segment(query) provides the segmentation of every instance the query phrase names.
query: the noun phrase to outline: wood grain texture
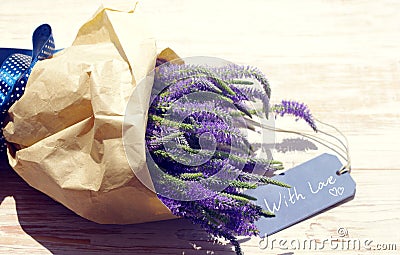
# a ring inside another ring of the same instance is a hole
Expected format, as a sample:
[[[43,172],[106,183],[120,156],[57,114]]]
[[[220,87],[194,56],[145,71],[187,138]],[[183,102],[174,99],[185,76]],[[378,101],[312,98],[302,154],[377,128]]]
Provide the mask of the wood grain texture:
[[[364,0],[352,1],[333,0],[277,1],[254,0],[245,2],[227,1],[210,1],[157,0],[141,2],[136,11],[149,19],[149,25],[158,41],[158,48],[171,47],[182,56],[215,56],[235,62],[259,67],[269,78],[273,92],[273,102],[283,98],[303,101],[308,104],[317,118],[334,125],[345,133],[349,141],[353,166],[352,176],[357,183],[357,192],[354,199],[278,233],[269,238],[289,240],[321,240],[338,237],[337,229],[344,226],[348,231],[348,238],[372,240],[374,246],[381,243],[397,243],[397,251],[381,251],[329,249],[318,251],[301,250],[259,249],[259,238],[242,239],[244,254],[399,254],[400,246],[400,159],[400,17],[398,13],[400,2],[395,0],[371,1]],[[233,254],[231,245],[214,244],[204,231],[185,220],[176,220],[123,226],[95,224],[79,217],[61,205],[25,184],[2,160],[0,170],[0,254],[207,254]],[[35,27],[44,22],[52,25],[57,47],[66,47],[71,44],[80,25],[92,15],[101,1],[0,0],[0,47],[31,48],[31,34]],[[285,143],[283,139],[298,138],[277,134],[279,149],[275,157],[284,161],[287,169],[328,150],[319,145],[308,146]],[[278,120],[277,125],[288,128],[306,130],[302,123]]]

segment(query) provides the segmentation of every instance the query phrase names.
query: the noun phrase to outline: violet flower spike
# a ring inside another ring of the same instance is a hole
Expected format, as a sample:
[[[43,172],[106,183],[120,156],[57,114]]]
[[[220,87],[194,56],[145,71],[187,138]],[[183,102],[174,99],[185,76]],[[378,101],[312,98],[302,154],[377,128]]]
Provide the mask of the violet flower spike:
[[[282,100],[280,104],[277,104],[272,107],[272,110],[279,115],[282,116],[287,115],[285,114],[291,115],[296,117],[296,120],[301,119],[305,120],[312,129],[316,132],[318,131],[318,130],[312,115],[310,112],[309,108],[303,103],[287,100]]]

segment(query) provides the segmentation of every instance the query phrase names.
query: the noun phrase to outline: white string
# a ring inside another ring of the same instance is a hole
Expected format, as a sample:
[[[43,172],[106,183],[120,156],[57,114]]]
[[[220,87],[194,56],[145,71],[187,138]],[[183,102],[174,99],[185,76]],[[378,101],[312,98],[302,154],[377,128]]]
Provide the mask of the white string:
[[[334,129],[338,133],[344,138],[345,142],[333,135],[319,129],[318,129],[317,133],[323,134],[336,140],[339,144],[334,143],[324,138],[318,137],[317,135],[308,133],[290,130],[283,129],[261,124],[249,119],[245,119],[249,122],[251,122],[261,128],[273,131],[285,133],[290,133],[305,137],[322,145],[333,151],[343,159],[347,162],[338,172],[338,174],[342,174],[351,171],[351,159],[350,157],[348,141],[346,137],[339,129],[332,125],[326,123],[319,120],[315,119],[316,122]]]
[[[337,140],[342,144],[346,151],[346,153],[347,161],[346,159],[347,164],[343,166],[340,172],[342,174],[346,172],[351,172],[351,158],[349,148],[349,143],[347,137],[336,127],[332,125],[321,121],[317,119],[314,119],[318,122],[324,125],[332,128],[344,138],[345,142],[346,143],[344,143],[338,138],[337,137],[327,133],[321,131],[322,133],[331,137],[332,137]]]

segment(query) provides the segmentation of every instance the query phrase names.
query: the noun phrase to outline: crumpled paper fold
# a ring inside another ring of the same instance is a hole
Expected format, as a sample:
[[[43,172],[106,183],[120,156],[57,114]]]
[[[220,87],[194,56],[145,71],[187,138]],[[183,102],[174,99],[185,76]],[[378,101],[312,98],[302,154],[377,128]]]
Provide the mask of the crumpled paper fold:
[[[125,11],[109,8],[101,8],[87,23],[82,26],[72,46],[61,51],[52,58],[37,63],[30,77],[23,97],[13,105],[9,112],[10,120],[4,130],[5,137],[10,144],[8,152],[9,161],[14,170],[30,185],[53,198],[81,216],[95,222],[107,224],[118,224],[137,223],[175,218],[167,207],[158,199],[157,195],[144,186],[135,176],[126,158],[122,140],[122,127],[127,103],[136,85],[154,68],[156,57],[155,41],[144,26],[141,18],[132,10]],[[138,155],[136,167],[146,171],[144,133],[139,133],[134,137],[139,141],[134,149]],[[146,127],[144,116],[139,116],[137,125]]]

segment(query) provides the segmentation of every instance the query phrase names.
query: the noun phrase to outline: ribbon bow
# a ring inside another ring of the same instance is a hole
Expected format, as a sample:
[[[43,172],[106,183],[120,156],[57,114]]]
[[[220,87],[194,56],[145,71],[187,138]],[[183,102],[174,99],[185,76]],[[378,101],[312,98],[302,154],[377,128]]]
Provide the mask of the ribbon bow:
[[[0,152],[4,151],[6,147],[6,142],[3,136],[3,129],[6,116],[7,118],[7,113],[10,107],[23,95],[27,81],[34,65],[40,60],[41,60],[51,57],[55,51],[55,47],[51,27],[47,24],[43,24],[34,31],[32,38],[33,46],[33,50],[6,48],[0,48],[0,63],[2,63],[0,67]]]

